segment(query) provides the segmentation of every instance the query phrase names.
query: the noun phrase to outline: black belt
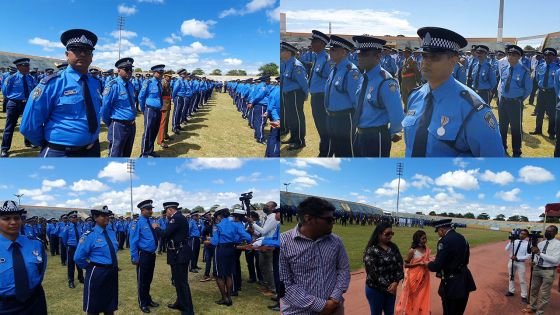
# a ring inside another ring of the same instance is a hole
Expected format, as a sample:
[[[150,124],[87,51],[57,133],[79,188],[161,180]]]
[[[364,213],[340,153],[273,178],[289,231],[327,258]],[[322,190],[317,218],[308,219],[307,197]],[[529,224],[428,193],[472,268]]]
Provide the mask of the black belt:
[[[35,299],[37,294],[41,291],[42,287],[40,283],[38,286],[30,290],[32,291],[30,295],[29,296],[28,300]],[[13,296],[0,296],[0,302],[16,302],[17,300],[15,295]],[[25,303],[24,301],[22,304]]]
[[[333,112],[327,111],[327,115],[331,117],[343,116],[354,112],[354,109],[346,109],[348,110],[337,111]]]
[[[538,269],[547,270],[553,270],[557,268],[556,266],[550,267],[544,267],[536,265],[536,267],[540,268]]]
[[[8,99],[6,100],[11,101],[15,103],[22,104],[24,104],[28,101],[26,100],[18,100],[12,99]]]
[[[476,92],[477,94],[481,92],[486,91],[486,92],[490,90],[491,89],[480,89],[476,90]]]
[[[502,96],[501,98],[508,101],[520,101],[520,98],[522,97],[514,98],[510,98],[504,97]]]
[[[99,141],[97,140],[92,143],[84,146],[69,146],[51,143],[49,142],[46,143],[46,146],[54,150],[63,151],[68,151],[72,152],[85,151],[90,149]]]
[[[553,88],[539,88],[539,91],[544,92],[554,92],[555,89]]]
[[[114,122],[116,122],[126,125],[133,125],[135,124],[135,120],[124,120],[114,119],[110,119]]]
[[[155,255],[155,252],[151,252],[142,250],[139,250],[139,253],[141,253],[149,255]]]
[[[115,267],[111,264],[103,264],[92,262],[90,262],[90,265],[93,266],[103,268],[112,268]]]
[[[357,128],[357,133],[362,134],[375,134],[388,130],[388,125],[382,125],[382,126],[363,128]]]
[[[153,106],[146,105],[147,107],[153,110],[160,111],[161,111],[161,108],[151,107]]]
[[[218,248],[223,247],[235,247],[236,244],[232,243],[222,243],[217,245]]]

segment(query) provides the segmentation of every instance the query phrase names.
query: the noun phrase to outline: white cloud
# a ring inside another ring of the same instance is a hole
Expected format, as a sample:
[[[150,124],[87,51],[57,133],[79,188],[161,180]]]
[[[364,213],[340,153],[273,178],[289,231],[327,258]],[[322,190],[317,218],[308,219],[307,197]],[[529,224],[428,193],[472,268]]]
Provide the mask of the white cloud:
[[[110,163],[100,171],[97,176],[99,178],[107,178],[111,182],[121,182],[126,181],[130,179],[130,175],[127,170],[127,162],[120,163],[118,162],[108,162]],[[137,178],[135,175],[133,178]]]
[[[478,195],[478,199],[484,199],[485,198],[485,194],[481,193],[479,194]]]
[[[56,200],[55,199],[53,196],[49,195],[38,195],[36,196],[31,197],[32,200],[45,202],[50,201]]]
[[[300,168],[305,168],[311,166],[318,166],[332,170],[336,171],[340,170],[340,165],[342,160],[339,158],[297,158],[293,159],[281,159],[281,163],[293,166]]]
[[[43,194],[43,191],[40,189],[19,189],[18,192],[18,194],[22,194],[26,196],[24,197],[29,197],[38,196]]]
[[[181,28],[181,33],[184,35],[207,39],[215,37],[213,36],[215,35],[208,30],[211,26],[216,24],[216,22],[212,20],[205,21],[201,21],[194,19],[190,19],[192,20],[187,20],[182,23]]]
[[[280,16],[281,10],[280,6],[279,6],[274,9],[270,10],[267,11],[267,15],[271,21],[278,22],[280,21]]]
[[[525,166],[519,170],[519,181],[529,184],[538,184],[554,180],[555,179],[554,175],[544,168],[530,165]]]
[[[375,192],[376,195],[383,196],[393,196],[397,195],[397,190],[399,181],[398,177],[390,182],[385,183],[384,182],[383,187],[378,188]],[[408,184],[406,180],[401,178],[400,183],[400,191],[403,192],[408,188]]]
[[[240,176],[236,177],[235,181],[238,182],[254,182],[260,180],[261,178],[262,173],[258,172],[254,172],[248,176]]]
[[[307,176],[307,172],[303,170],[294,169],[290,169],[285,172],[285,173],[296,176]]]
[[[512,174],[506,171],[503,171],[495,173],[489,170],[487,170],[482,174],[481,174],[480,178],[482,181],[486,181],[501,185],[506,185],[514,181],[514,178]]]
[[[151,49],[155,49],[156,47],[152,40],[150,38],[146,37],[142,37],[142,41],[141,41],[140,45],[143,46],[147,47]]]
[[[453,160],[453,164],[461,168],[466,168],[468,166],[469,162],[468,162],[462,158],[454,158]]]
[[[431,186],[434,182],[432,178],[428,176],[420,174],[415,174],[412,178],[414,181],[410,184],[414,187],[418,189],[427,188]]]
[[[222,179],[217,179],[213,181],[212,182],[212,183],[220,185],[225,183],[226,182]]]
[[[436,185],[441,186],[445,186],[457,188],[467,190],[471,190],[478,189],[479,185],[476,176],[478,173],[478,169],[472,170],[464,171],[465,170],[450,171],[439,176],[435,181]]]
[[[235,58],[227,58],[222,61],[227,65],[234,66],[238,66],[242,64],[243,63],[242,60]]]
[[[276,0],[252,0],[248,3],[247,3],[243,9],[230,8],[221,12],[219,16],[220,18],[224,18],[228,16],[241,15],[252,13],[268,8],[272,6],[276,3]]]
[[[557,198],[560,198],[560,191],[558,191],[558,193],[556,195]]]
[[[120,30],[116,30],[112,32],[111,31],[110,35],[118,40],[119,36],[122,38],[133,38],[138,36],[139,35],[135,32],[126,30],[118,31]]]
[[[132,15],[136,13],[137,13],[138,10],[137,10],[136,6],[133,6],[129,7],[123,4],[122,4],[118,6],[118,13],[122,15]]]
[[[317,29],[325,31],[329,30],[329,22],[332,22],[332,32],[336,34],[368,34],[382,36],[386,34],[395,35],[402,34],[417,37],[416,33],[417,27],[413,26],[407,19],[408,13],[395,11],[389,12],[370,9],[355,10],[347,9],[318,9],[310,10],[285,11],[287,18],[287,29],[291,32],[309,32],[313,29]]]
[[[170,44],[174,44],[182,39],[182,38],[174,33],[172,33],[169,37],[165,38],[164,41]]]
[[[48,191],[51,188],[61,188],[65,186],[66,185],[66,181],[63,179],[59,179],[51,181],[52,180],[46,180],[46,179],[42,181],[42,186],[44,190],[47,187],[49,187]]]
[[[522,191],[518,188],[515,188],[510,191],[500,191],[495,194],[495,198],[496,197],[505,201],[512,202],[516,202],[521,200],[518,196],[518,194]]]
[[[98,192],[103,191],[109,189],[109,187],[101,182],[97,180],[94,179],[90,180],[85,180],[81,179],[78,181],[73,183],[71,187],[71,190],[76,191],[85,191]]]
[[[42,165],[41,167],[40,165],[40,170],[53,170],[56,168],[52,165]]]
[[[181,172],[186,169],[198,170],[209,169],[224,169],[228,170],[241,168],[244,163],[244,160],[237,158],[198,158],[185,161],[181,166],[177,168],[177,172]]]
[[[310,187],[315,186],[318,184],[316,180],[309,177],[303,176],[299,176],[301,177],[297,177],[292,180],[291,183],[298,185],[301,187]]]
[[[64,48],[64,47],[61,42],[55,42],[44,39],[38,37],[34,37],[34,38],[28,40],[28,43],[35,45],[42,46],[43,50],[46,51],[52,51],[56,48]]]

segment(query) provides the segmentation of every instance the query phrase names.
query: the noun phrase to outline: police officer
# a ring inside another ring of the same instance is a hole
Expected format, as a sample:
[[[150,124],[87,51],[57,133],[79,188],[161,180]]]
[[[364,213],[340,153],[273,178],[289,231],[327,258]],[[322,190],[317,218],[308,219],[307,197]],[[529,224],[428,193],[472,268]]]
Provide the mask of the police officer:
[[[69,223],[67,214],[64,214],[60,216],[60,220],[58,223],[58,234],[60,245],[60,250],[61,264],[62,266],[66,266],[67,258],[67,248],[65,243],[64,242],[63,238],[64,232],[66,228]]]
[[[1,146],[0,157],[8,157],[13,135],[18,119],[25,109],[30,93],[34,89],[36,84],[33,78],[29,73],[29,58],[22,58],[14,61],[18,71],[13,75],[8,76],[2,86],[2,93],[5,99],[7,99],[6,108],[7,108],[6,123],[3,134],[2,142]],[[25,138],[25,146],[30,147],[31,143]]]
[[[354,44],[347,40],[332,34],[330,38],[330,56],[334,65],[327,80],[325,88],[325,108],[327,112],[327,126],[330,143],[330,151],[328,156],[345,157],[353,157],[353,139],[356,127],[354,123],[354,115],[357,105],[357,97],[356,93],[361,76],[356,66],[347,59],[348,53],[354,48]]]
[[[154,152],[154,143],[157,136],[161,118],[161,109],[163,105],[162,90],[161,80],[163,76],[165,65],[157,65],[150,68],[154,75],[151,79],[144,81],[142,88],[139,93],[139,101],[141,110],[144,112],[144,132],[142,140],[142,147],[140,157],[159,157],[159,155]]]
[[[277,77],[269,96],[269,102],[266,113],[267,117],[270,121],[270,131],[266,150],[265,157],[280,157],[280,91],[280,87],[278,84],[280,77]]]
[[[280,46],[281,68],[281,93],[282,91],[281,107],[283,111],[281,115],[284,117],[291,137],[287,141],[281,142],[284,144],[289,144],[288,150],[299,150],[305,147],[306,125],[303,105],[307,97],[309,87],[305,68],[301,62],[295,58],[298,52],[297,48],[286,42],[281,42]]]
[[[99,143],[101,95],[102,88],[100,82],[89,74],[88,68],[92,61],[94,47],[97,41],[97,36],[86,30],[75,29],[64,32],[61,36],[61,42],[67,47],[66,55],[70,67],[42,80],[33,92],[25,108],[20,129],[22,134],[30,140],[33,144],[42,146],[40,156],[45,157],[100,157],[100,147]]]
[[[174,84],[172,92],[172,99],[174,103],[174,110],[172,118],[172,130],[175,134],[179,134],[181,130],[181,124],[183,117],[187,117],[188,108],[192,94],[189,81],[187,81],[188,73],[185,69],[179,69],[177,73],[179,76],[178,80]]]
[[[556,49],[548,47],[543,50],[543,53],[545,62],[539,65],[536,70],[536,78],[538,89],[538,95],[536,109],[536,127],[534,131],[529,133],[533,135],[542,135],[542,127],[545,111],[548,118],[548,133],[549,139],[554,140],[556,131],[555,122],[556,115],[555,110],[555,106],[557,102],[556,94],[554,88],[555,75],[560,67],[555,61],[557,57],[557,53]]]
[[[522,121],[523,101],[530,95],[532,87],[532,82],[530,70],[519,62],[519,58],[523,56],[523,51],[518,45],[510,45],[506,47],[507,55],[507,63],[502,63],[500,70],[500,79],[499,92],[500,98],[498,107],[499,123],[499,127],[503,145],[505,151],[507,151],[507,137],[508,127],[511,127],[512,149],[513,157],[519,157],[523,154],[521,149],[522,141]]]
[[[20,229],[22,225],[22,214],[25,210],[12,201],[7,200],[0,203],[0,264],[2,272],[0,272],[0,313],[5,314],[24,314],[28,315],[41,314],[47,314],[47,308],[45,294],[41,284],[43,280],[47,264],[47,257],[43,245],[39,239],[25,236],[20,234]]]
[[[270,76],[263,76],[258,79],[259,83],[254,86],[254,88],[249,95],[247,102],[253,114],[252,117],[252,124],[254,131],[254,136],[257,142],[262,144],[266,144],[264,133],[264,128],[267,122],[267,117],[265,114],[269,105],[270,101],[270,95],[271,91],[270,82]]]
[[[405,112],[407,108],[407,104],[406,104],[409,93],[414,89],[420,85],[421,81],[421,76],[418,64],[416,62],[412,56],[412,49],[409,47],[405,47],[403,54],[403,63],[401,73],[401,96],[404,106]]]
[[[74,258],[74,254],[78,245],[80,238],[80,227],[78,223],[78,215],[77,211],[72,211],[68,213],[68,217],[70,222],[65,228],[63,232],[62,239],[66,247],[67,251],[67,266],[68,284],[69,288],[75,288],[74,279],[74,273],[76,268],[78,272],[78,279],[80,283],[84,283],[83,269],[80,266],[75,264]]]
[[[310,73],[309,84],[310,86],[309,91],[311,95],[311,106],[314,122],[320,138],[319,147],[319,157],[327,157],[329,149],[329,144],[326,113],[324,105],[325,89],[326,81],[330,73],[332,64],[329,59],[329,56],[325,48],[329,43],[330,40],[329,36],[317,30],[312,30],[311,47],[314,53],[313,56],[313,63]]]
[[[485,104],[489,105],[491,101],[491,92],[497,85],[496,69],[492,66],[487,57],[489,50],[488,46],[482,45],[478,45],[476,49],[477,61],[472,72],[473,79],[471,88],[482,98]]]
[[[166,248],[167,242],[162,233],[159,233],[158,237],[158,255],[161,255],[162,252],[166,252]],[[158,218],[157,222],[159,226],[163,233],[167,228],[167,225],[168,221],[166,212],[164,209],[160,218]]]
[[[161,119],[159,124],[158,129],[157,143],[163,148],[168,148],[168,144],[165,142],[169,137],[168,132],[169,120],[172,103],[172,76],[169,72],[164,75],[164,80],[161,81],[162,87],[162,99],[163,101],[161,111]]]
[[[202,227],[200,221],[198,210],[193,210],[190,215],[190,219],[188,220],[189,228],[189,244],[191,248],[191,258],[189,271],[194,273],[198,273],[199,268],[197,264],[199,258],[200,248],[200,240]]]
[[[178,209],[179,203],[175,202],[166,202],[162,204],[169,218],[167,230],[163,233],[168,242],[167,253],[167,262],[171,267],[171,273],[177,296],[175,303],[167,305],[170,308],[180,310],[182,315],[193,315],[194,311],[190,289],[188,282],[188,265],[191,254],[190,249],[187,245],[188,229],[188,224],[187,220]],[[159,225],[153,224],[156,230],[160,229]]]
[[[46,233],[49,239],[51,256],[59,255],[60,253],[60,248],[59,235],[58,237],[60,227],[57,220],[55,218],[51,218],[48,224],[47,225],[47,229]]]
[[[149,307],[157,307],[160,305],[153,301],[150,295],[150,288],[153,276],[155,266],[157,245],[158,236],[150,220],[152,216],[153,210],[152,200],[144,200],[137,205],[141,212],[139,220],[131,227],[130,242],[130,251],[132,264],[136,265],[138,292],[138,300],[141,311],[145,313],[150,313]]]
[[[103,121],[108,127],[109,157],[130,157],[132,150],[136,133],[136,124],[135,126],[136,111],[134,103],[134,88],[130,80],[133,70],[133,65],[134,59],[130,58],[122,58],[114,64],[118,69],[118,75],[117,79],[112,80],[107,83],[103,92],[103,100],[101,110],[101,117]]]
[[[450,315],[463,314],[467,304],[470,292],[475,291],[476,286],[471,273],[468,267],[470,252],[468,243],[465,238],[451,227],[451,223],[452,219],[445,219],[434,222],[435,231],[441,236],[437,246],[438,250],[434,261],[428,263],[427,267],[431,272],[436,272],[441,281],[438,292],[442,300],[444,315]]]
[[[555,146],[554,157],[560,157],[560,101],[558,101],[558,102],[556,106],[556,116],[555,123],[556,131],[555,129],[556,134],[555,139],[556,137],[556,142]],[[555,79],[554,86],[557,99],[560,100],[560,69],[556,71],[555,75]]]
[[[398,70],[395,59],[391,56],[391,47],[387,46],[383,46],[382,49],[382,55],[383,55],[380,62],[381,63],[381,67],[394,77],[397,75]]]
[[[86,285],[84,285],[83,300],[83,310],[88,314],[98,314],[102,312],[106,315],[113,314],[118,308],[118,268],[117,251],[118,245],[115,232],[106,228],[109,222],[109,216],[112,212],[105,206],[99,210],[95,209],[91,210],[91,215],[95,222],[95,227],[91,230],[86,232],[80,239],[74,258],[77,264],[82,268],[86,269]]]
[[[402,129],[401,121],[404,117],[403,108],[398,83],[389,72],[382,68],[380,61],[382,57],[381,50],[386,41],[377,38],[366,36],[354,36],[353,39],[357,46],[356,51],[359,55],[359,67],[363,74],[356,92],[358,103],[354,116],[357,128],[354,146],[354,157],[390,157],[391,141],[398,142],[402,138],[399,134]]]
[[[425,27],[419,29],[417,33],[423,40],[421,51],[423,55],[422,74],[429,82],[412,91],[408,98],[408,111],[402,123],[405,133],[406,157],[494,156],[504,156],[504,150],[500,145],[501,139],[497,129],[497,122],[489,106],[472,90],[454,79],[451,73],[458,60],[459,49],[466,46],[467,42],[464,37],[450,30],[437,27]]]

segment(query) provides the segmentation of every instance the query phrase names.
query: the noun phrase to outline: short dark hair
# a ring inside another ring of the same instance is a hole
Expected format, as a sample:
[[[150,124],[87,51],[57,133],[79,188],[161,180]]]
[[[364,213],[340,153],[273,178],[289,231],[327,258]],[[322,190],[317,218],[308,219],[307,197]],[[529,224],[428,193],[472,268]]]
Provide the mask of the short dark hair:
[[[554,225],[550,225],[549,227],[552,227],[555,231],[555,233],[558,233],[558,227]]]
[[[324,199],[316,197],[308,197],[299,204],[297,208],[297,213],[300,223],[302,223],[305,215],[310,215],[316,217],[320,216],[327,212],[334,212],[335,208],[332,204]]]
[[[529,233],[528,229],[521,229],[520,232],[525,232],[528,236],[529,234]]]

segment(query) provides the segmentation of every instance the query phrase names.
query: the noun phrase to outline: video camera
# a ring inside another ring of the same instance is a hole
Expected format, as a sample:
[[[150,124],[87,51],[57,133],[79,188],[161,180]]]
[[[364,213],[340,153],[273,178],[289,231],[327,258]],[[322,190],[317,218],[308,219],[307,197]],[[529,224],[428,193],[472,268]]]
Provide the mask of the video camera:
[[[513,241],[518,240],[520,235],[521,229],[517,228],[518,229],[513,229],[510,233],[508,237],[508,238],[511,242],[515,242]]]
[[[531,231],[528,237],[529,238],[529,242],[531,245],[531,247],[535,247],[538,245],[539,239],[545,238],[544,237],[541,233],[541,231]]]
[[[241,193],[241,197],[239,197],[239,199],[241,202],[242,209],[247,211],[247,214],[248,216],[251,209],[251,208],[255,208],[251,206],[250,201],[253,197],[253,192],[251,191],[246,193]]]
[[[241,197],[239,199],[240,201],[245,202],[245,200],[251,200],[253,197],[253,192],[252,191],[245,193],[241,193]]]

